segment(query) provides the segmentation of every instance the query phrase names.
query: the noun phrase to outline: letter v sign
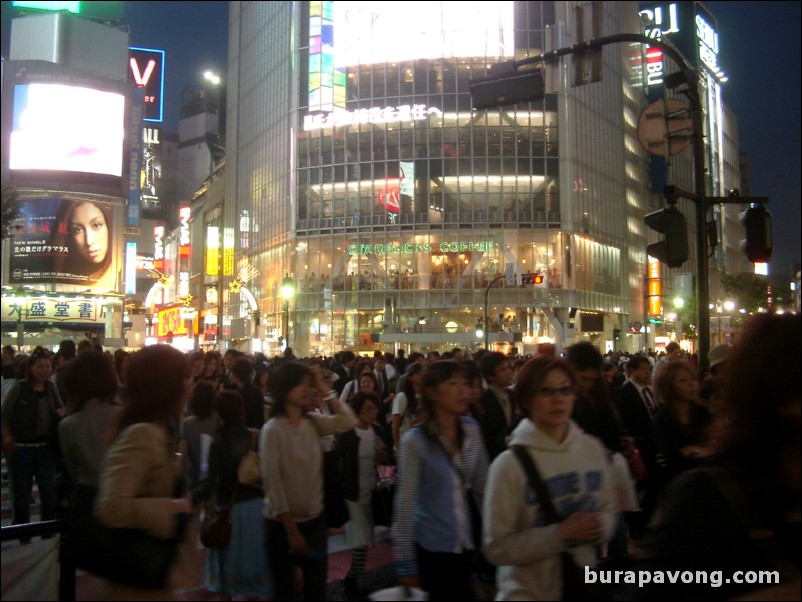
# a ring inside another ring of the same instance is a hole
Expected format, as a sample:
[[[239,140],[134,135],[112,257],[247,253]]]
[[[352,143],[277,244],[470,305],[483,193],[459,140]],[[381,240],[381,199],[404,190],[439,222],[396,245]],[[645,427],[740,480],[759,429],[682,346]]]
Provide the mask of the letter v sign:
[[[135,81],[138,87],[146,87],[156,65],[156,61],[152,59],[148,61],[144,74],[140,74],[139,66],[135,57],[130,57],[130,66]]]

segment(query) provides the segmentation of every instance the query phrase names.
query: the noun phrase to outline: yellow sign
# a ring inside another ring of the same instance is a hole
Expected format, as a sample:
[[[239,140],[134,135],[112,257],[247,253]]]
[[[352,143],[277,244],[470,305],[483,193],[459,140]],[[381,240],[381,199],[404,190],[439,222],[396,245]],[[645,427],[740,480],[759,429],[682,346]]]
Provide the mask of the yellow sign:
[[[158,311],[157,315],[158,319],[157,332],[157,337],[164,338],[171,334],[174,336],[186,336],[189,332],[186,325],[186,320],[180,316],[185,307],[181,304]]]

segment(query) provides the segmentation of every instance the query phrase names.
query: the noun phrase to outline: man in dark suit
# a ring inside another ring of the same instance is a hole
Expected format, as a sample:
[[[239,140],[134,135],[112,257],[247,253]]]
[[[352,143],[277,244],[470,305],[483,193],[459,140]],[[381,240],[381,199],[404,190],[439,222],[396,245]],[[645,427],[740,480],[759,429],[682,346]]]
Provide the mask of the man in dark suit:
[[[648,476],[637,483],[643,510],[638,516],[629,517],[630,527],[633,537],[637,538],[641,533],[654,507],[656,495],[661,483],[660,467],[657,461],[658,450],[653,433],[652,420],[658,408],[650,388],[652,368],[648,358],[635,354],[628,363],[629,379],[616,393],[616,406],[623,425],[628,435],[633,438],[648,472]]]
[[[503,353],[490,351],[483,355],[480,364],[480,370],[488,385],[480,400],[482,408],[482,416],[479,420],[489,462],[506,449],[505,438],[510,426],[517,416],[517,410],[511,401],[508,388],[513,383],[513,370],[510,360]]]
[[[353,380],[353,369],[356,362],[356,356],[354,352],[350,350],[345,350],[340,353],[340,362],[332,368],[332,372],[336,374],[338,378],[334,381],[333,385],[334,389],[337,393],[338,397],[340,396],[347,383]]]
[[[265,403],[263,394],[253,383],[253,364],[249,358],[242,356],[233,361],[229,375],[233,389],[240,393],[243,400],[245,425],[249,428],[261,429],[265,421]]]

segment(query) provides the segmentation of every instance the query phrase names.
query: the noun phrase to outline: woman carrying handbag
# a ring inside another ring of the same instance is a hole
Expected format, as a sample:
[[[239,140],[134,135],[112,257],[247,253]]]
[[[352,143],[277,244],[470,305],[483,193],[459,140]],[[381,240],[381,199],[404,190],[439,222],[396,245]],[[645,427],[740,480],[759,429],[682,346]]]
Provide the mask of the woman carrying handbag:
[[[273,582],[265,551],[264,531],[260,528],[262,521],[262,490],[238,481],[238,471],[241,460],[253,446],[253,432],[245,426],[243,399],[237,391],[223,390],[217,394],[214,400],[214,408],[220,421],[220,428],[211,445],[209,473],[211,497],[207,505],[212,514],[220,505],[228,509],[231,526],[229,543],[221,548],[209,550],[208,563],[208,590],[219,593],[225,600],[234,596],[270,596],[273,592]]]
[[[118,546],[103,550],[103,541],[111,541],[111,535],[100,539],[98,551],[104,555],[95,561],[110,564],[114,555],[120,556],[113,566],[97,567],[93,572],[103,577],[98,598],[105,600],[175,600],[177,588],[190,589],[200,584],[195,550],[196,532],[192,519],[193,507],[187,495],[180,495],[183,472],[176,454],[178,428],[190,391],[190,366],[186,355],[167,345],[152,345],[134,354],[128,369],[129,395],[127,404],[123,408],[101,471],[94,513],[101,527],[109,528],[110,534],[144,534],[164,543],[173,550],[163,583],[151,583],[148,589],[141,586],[135,578],[110,577],[109,569],[132,576],[140,567],[136,566],[134,551]],[[154,563],[155,559],[144,554],[145,563]]]
[[[382,429],[375,423],[380,403],[376,393],[359,391],[352,399],[351,406],[357,417],[357,424],[354,429],[338,435],[335,440],[334,448],[338,461],[340,479],[343,485],[349,517],[346,527],[348,545],[352,548],[352,559],[350,569],[344,580],[346,590],[356,594],[359,590],[359,579],[364,570],[369,546],[374,545],[374,520],[371,508],[371,500],[376,484],[377,466],[387,461],[387,450],[382,438]]]

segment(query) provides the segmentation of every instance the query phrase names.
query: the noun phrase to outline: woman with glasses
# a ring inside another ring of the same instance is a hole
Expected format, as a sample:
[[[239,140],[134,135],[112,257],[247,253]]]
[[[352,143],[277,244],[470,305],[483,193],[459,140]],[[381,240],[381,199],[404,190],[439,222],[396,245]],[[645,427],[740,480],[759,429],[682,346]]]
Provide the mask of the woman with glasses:
[[[597,559],[597,548],[612,536],[616,523],[614,496],[606,450],[598,440],[582,432],[571,420],[576,390],[574,376],[567,362],[553,357],[539,356],[528,361],[519,373],[514,391],[514,400],[526,416],[513,433],[510,445],[522,446],[535,465],[550,494],[559,522],[554,523],[546,518],[545,508],[533,490],[521,462],[511,449],[502,452],[490,466],[484,501],[484,554],[497,568],[497,600],[525,599],[544,600],[564,599],[562,552],[568,551],[578,567],[593,566]]]

